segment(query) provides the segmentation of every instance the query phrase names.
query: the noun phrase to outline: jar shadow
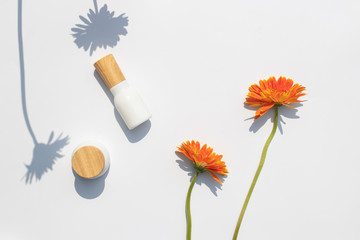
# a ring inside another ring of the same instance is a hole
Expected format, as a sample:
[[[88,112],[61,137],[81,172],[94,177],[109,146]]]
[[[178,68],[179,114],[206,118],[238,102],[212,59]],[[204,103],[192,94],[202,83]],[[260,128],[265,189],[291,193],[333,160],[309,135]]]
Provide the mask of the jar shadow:
[[[86,199],[94,199],[101,195],[103,192],[105,188],[105,181],[110,170],[110,166],[109,168],[101,177],[94,179],[87,179],[83,178],[76,174],[76,172],[72,169],[75,178],[74,181],[74,187],[79,196]]]

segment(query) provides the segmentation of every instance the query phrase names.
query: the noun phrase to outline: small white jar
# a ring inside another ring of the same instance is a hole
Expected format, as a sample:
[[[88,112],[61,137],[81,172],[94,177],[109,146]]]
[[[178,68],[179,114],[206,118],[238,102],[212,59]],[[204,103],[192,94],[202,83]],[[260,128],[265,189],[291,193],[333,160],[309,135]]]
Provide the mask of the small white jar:
[[[72,156],[72,167],[76,174],[86,179],[95,179],[104,175],[109,168],[110,164],[110,158],[109,154],[107,150],[101,143],[94,141],[86,141],[77,146],[74,150]]]

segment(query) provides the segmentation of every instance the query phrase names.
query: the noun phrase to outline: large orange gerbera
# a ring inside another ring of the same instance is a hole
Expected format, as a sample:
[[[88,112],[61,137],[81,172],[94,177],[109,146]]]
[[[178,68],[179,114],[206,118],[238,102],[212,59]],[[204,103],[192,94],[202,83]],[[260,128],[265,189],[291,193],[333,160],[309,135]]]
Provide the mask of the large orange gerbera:
[[[255,114],[255,119],[257,119],[264,114],[271,108],[276,104],[280,105],[284,105],[294,109],[294,107],[290,105],[287,105],[291,103],[302,102],[304,101],[298,100],[299,97],[306,95],[305,93],[302,93],[306,88],[298,84],[294,84],[291,79],[280,76],[277,81],[275,77],[271,77],[267,80],[259,80],[260,85],[254,84],[250,86],[249,91],[250,91],[246,97],[245,103],[250,104],[250,107],[260,107]]]
[[[222,183],[221,180],[213,173],[217,173],[225,176],[228,172],[226,168],[225,162],[221,160],[223,156],[222,155],[218,155],[214,152],[212,148],[206,146],[206,144],[201,147],[199,142],[191,141],[183,142],[181,146],[179,147],[177,152],[183,154],[189,158],[194,164],[195,169],[200,173],[207,171],[212,175],[214,179],[220,183]]]

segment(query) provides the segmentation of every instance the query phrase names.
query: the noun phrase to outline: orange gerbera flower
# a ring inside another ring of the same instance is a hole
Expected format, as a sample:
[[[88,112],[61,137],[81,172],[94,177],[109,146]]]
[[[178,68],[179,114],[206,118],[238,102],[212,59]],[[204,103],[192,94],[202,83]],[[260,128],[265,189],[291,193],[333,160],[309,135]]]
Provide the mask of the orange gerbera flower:
[[[257,119],[264,114],[271,108],[276,104],[280,105],[284,105],[294,109],[294,107],[290,105],[287,105],[291,103],[302,102],[304,101],[298,100],[299,97],[306,95],[305,93],[302,93],[306,88],[298,84],[294,84],[291,79],[280,76],[277,81],[275,77],[271,77],[267,80],[259,80],[260,86],[256,84],[251,85],[245,103],[250,104],[250,107],[260,107],[255,114],[255,119]]]
[[[207,171],[212,175],[214,179],[220,183],[222,183],[221,180],[213,173],[217,173],[225,176],[228,172],[226,168],[225,162],[221,160],[223,156],[222,155],[218,155],[214,152],[212,148],[206,146],[206,144],[201,147],[199,142],[191,141],[183,142],[181,146],[179,147],[177,152],[183,154],[189,158],[194,164],[195,169],[200,173]]]

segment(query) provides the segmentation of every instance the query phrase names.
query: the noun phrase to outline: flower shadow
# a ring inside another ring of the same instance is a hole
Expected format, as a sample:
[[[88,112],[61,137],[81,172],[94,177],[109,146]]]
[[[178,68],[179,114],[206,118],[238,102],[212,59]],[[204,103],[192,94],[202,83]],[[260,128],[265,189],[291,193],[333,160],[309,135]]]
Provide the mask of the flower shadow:
[[[69,137],[67,136],[62,138],[62,134],[53,142],[54,132],[51,132],[47,143],[39,143],[31,126],[27,109],[25,78],[25,70],[24,51],[22,33],[22,0],[18,0],[18,37],[19,55],[20,75],[21,97],[21,102],[23,114],[26,126],[29,133],[33,141],[34,145],[32,160],[30,164],[25,164],[27,171],[23,178],[26,184],[31,184],[33,179],[40,180],[45,173],[53,169],[53,166],[57,160],[63,157],[60,153],[62,149],[69,143]]]
[[[129,130],[125,123],[116,109],[114,107],[114,114],[117,121],[122,130],[126,136],[129,142],[134,143],[138,142],[144,138],[147,135],[151,128],[151,122],[152,121],[148,120],[135,128],[136,129],[130,130]],[[114,98],[113,96],[96,70],[95,69],[94,74],[95,79],[96,79],[111,103],[114,105]]]
[[[120,36],[124,36],[128,33],[125,27],[128,26],[128,17],[126,17],[124,13],[114,18],[115,13],[114,11],[110,12],[106,4],[98,10],[97,2],[98,1],[94,0],[94,10],[90,9],[88,14],[87,12],[87,18],[80,15],[79,17],[82,22],[81,24],[75,24],[76,27],[70,29],[74,33],[70,34],[75,38],[74,43],[79,47],[77,48],[82,48],[86,51],[90,50],[90,57],[98,47],[106,49],[108,47],[115,47],[120,40]]]
[[[44,174],[50,170],[52,170],[53,166],[58,159],[64,157],[60,153],[63,147],[65,147],[69,142],[69,137],[67,136],[62,138],[62,133],[56,140],[52,142],[54,136],[54,132],[52,132],[47,143],[46,144],[42,143],[36,143],[33,152],[33,157],[31,162],[29,165],[25,164],[27,171],[24,177],[26,184],[31,184],[33,179],[40,180]]]
[[[278,108],[279,120],[278,127],[281,134],[283,134],[283,130],[282,125],[286,125],[286,123],[283,118],[283,117],[291,119],[296,119],[301,118],[297,115],[298,109],[296,109],[296,108],[301,107],[304,105],[300,103],[294,103],[290,105],[294,107],[295,107],[295,109],[290,108],[291,107],[282,106]],[[273,123],[275,114],[274,113],[274,108],[272,108],[262,116],[254,121],[251,126],[250,125],[249,131],[255,133],[256,133],[270,118]],[[255,111],[258,109],[256,108],[250,107],[248,104],[244,103],[244,107],[249,110]],[[244,120],[246,121],[254,119],[254,117],[250,118]]]
[[[215,196],[217,196],[217,191],[218,189],[222,190],[222,184],[221,184],[214,179],[208,172],[204,172],[204,173],[198,175],[198,176],[195,183],[201,186],[202,184],[206,185]],[[194,165],[192,161],[182,154],[176,152],[177,157],[181,158],[177,160],[176,161],[181,169],[187,172],[190,177],[190,183],[193,178],[195,174],[195,172]],[[218,174],[217,175],[221,181],[221,182],[225,183],[224,182],[227,177],[225,174],[225,176]]]

